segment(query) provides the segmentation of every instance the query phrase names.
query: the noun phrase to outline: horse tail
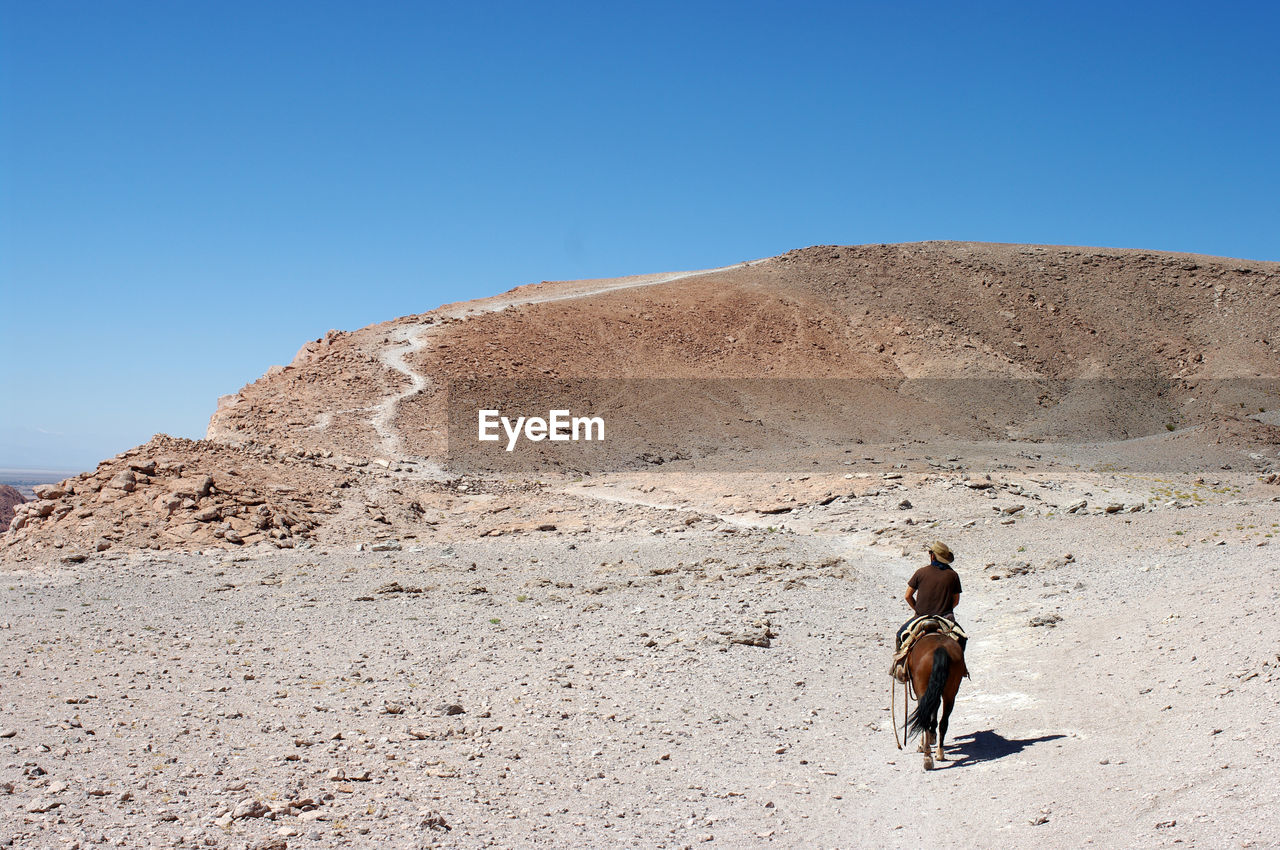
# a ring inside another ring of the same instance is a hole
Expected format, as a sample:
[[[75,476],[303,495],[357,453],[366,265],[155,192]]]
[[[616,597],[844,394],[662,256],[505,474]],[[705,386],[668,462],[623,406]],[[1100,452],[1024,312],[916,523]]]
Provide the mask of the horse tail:
[[[939,647],[933,653],[932,668],[925,692],[920,698],[916,708],[908,718],[908,730],[911,735],[927,731],[927,725],[933,725],[940,705],[944,689],[949,676],[950,657],[945,648]]]

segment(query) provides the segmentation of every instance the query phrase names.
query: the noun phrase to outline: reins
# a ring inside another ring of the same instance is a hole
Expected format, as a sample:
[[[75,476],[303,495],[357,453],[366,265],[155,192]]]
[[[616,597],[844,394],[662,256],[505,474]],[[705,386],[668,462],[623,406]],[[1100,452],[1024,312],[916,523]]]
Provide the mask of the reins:
[[[891,701],[891,723],[894,732],[896,745],[899,750],[903,749],[907,739],[911,681],[909,663],[906,667],[906,680],[902,683],[904,694],[904,716],[902,740],[899,739],[895,715],[896,711],[896,681],[891,675],[890,679]]]

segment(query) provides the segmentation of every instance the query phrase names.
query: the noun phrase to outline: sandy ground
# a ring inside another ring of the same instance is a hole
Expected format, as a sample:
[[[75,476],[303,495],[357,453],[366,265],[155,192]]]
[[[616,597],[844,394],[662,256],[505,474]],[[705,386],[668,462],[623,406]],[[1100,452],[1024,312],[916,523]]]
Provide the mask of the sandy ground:
[[[746,482],[643,474],[563,487],[553,496],[587,521],[578,529],[412,541],[385,553],[342,546],[179,555],[106,551],[73,566],[52,561],[8,565],[0,579],[0,845],[20,847],[153,846],[266,847],[768,847],[1275,846],[1280,840],[1275,758],[1279,575],[1273,560],[1280,505],[1247,475],[1203,482],[1067,472],[999,478],[991,490],[878,471],[861,493],[819,505],[805,476],[756,485],[793,510],[769,515],[733,503]],[[890,722],[887,642],[907,613],[900,594],[926,539],[950,542],[966,589],[958,613],[971,634],[966,681],[952,717],[948,763],[926,773],[918,753],[896,750]],[[1083,514],[1062,510],[1078,497],[1091,502]],[[1116,501],[1125,511],[1089,513]]]

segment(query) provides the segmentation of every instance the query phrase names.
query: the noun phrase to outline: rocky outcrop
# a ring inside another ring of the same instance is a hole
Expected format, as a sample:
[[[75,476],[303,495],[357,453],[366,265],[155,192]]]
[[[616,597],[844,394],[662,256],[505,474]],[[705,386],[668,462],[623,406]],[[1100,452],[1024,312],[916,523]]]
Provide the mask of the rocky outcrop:
[[[335,506],[323,491],[334,475],[303,457],[261,448],[234,447],[159,435],[146,444],[101,463],[95,471],[35,489],[36,499],[18,506],[0,548],[7,555],[33,554],[43,550],[64,550],[71,555],[115,547],[162,548],[236,547],[259,542],[286,549],[309,539]]]
[[[0,532],[6,531],[14,515],[15,509],[26,501],[19,491],[8,485],[0,485]]]

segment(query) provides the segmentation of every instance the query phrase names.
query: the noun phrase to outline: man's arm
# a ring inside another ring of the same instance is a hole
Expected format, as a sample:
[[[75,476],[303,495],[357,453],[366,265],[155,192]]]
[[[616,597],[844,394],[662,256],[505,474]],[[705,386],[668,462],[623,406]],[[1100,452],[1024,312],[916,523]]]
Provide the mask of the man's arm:
[[[958,605],[960,598],[961,594],[959,593],[952,594],[951,605],[953,611]]]
[[[908,586],[906,593],[904,598],[911,609],[915,612],[915,596],[916,590],[914,587]]]

